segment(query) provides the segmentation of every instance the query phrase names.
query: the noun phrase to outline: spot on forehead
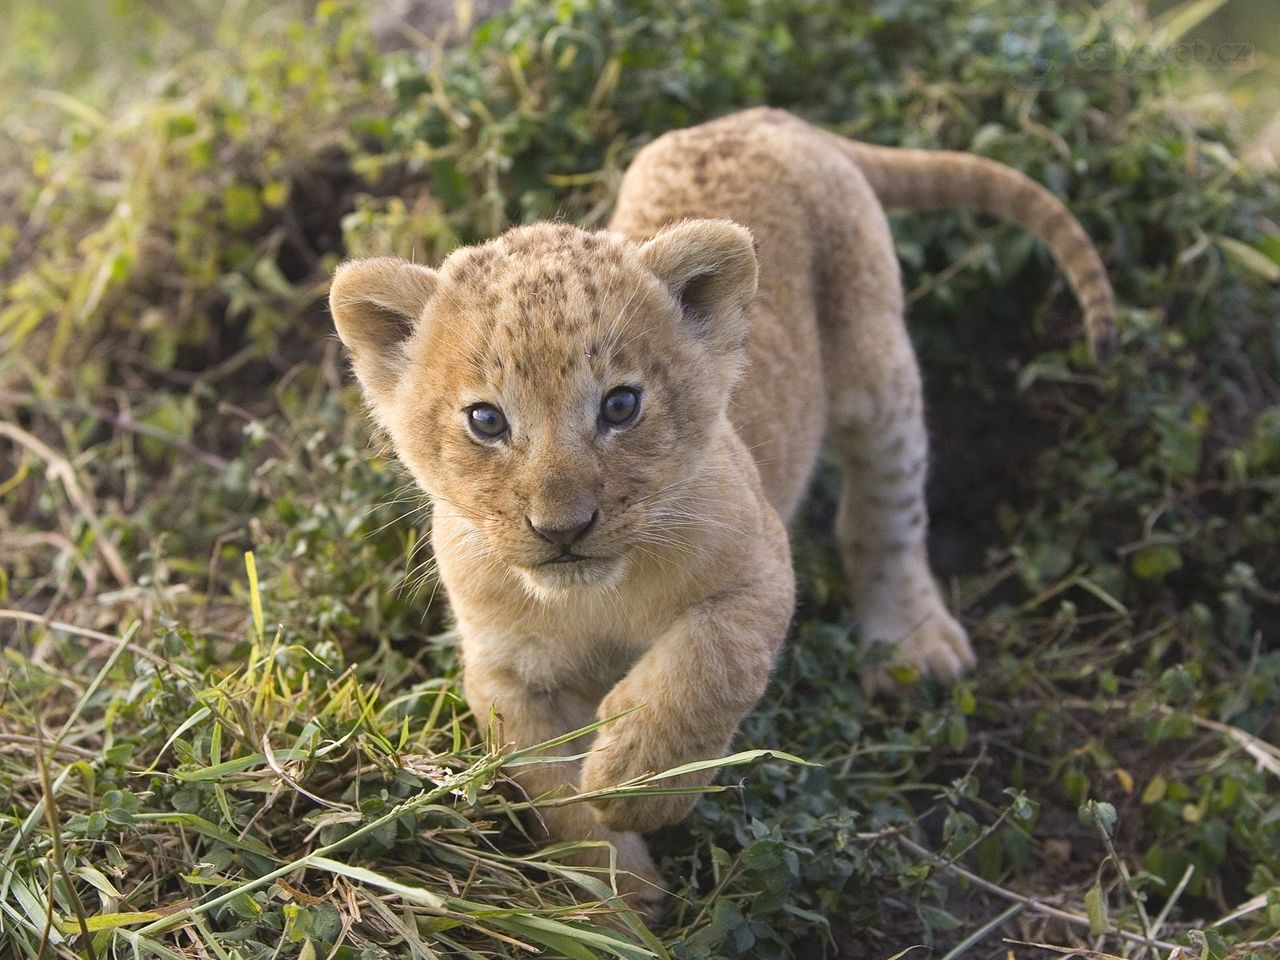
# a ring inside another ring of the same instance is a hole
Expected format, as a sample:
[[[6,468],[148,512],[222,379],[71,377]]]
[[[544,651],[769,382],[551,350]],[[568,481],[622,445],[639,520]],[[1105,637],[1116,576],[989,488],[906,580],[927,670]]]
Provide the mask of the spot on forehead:
[[[476,332],[493,349],[509,353],[518,345],[535,342],[546,354],[548,334],[574,340],[574,355],[585,356],[586,346],[582,341],[591,331],[598,332],[637,312],[636,296],[642,288],[645,275],[627,263],[629,240],[606,231],[588,232],[564,223],[543,223],[513,229],[479,247],[457,252],[451,270],[458,299],[479,313],[483,331]],[[536,359],[532,354],[524,360],[526,368]]]
[[[495,317],[492,324],[491,339],[496,347],[503,348],[523,338],[531,323],[527,305],[517,302],[511,305],[511,309],[503,312]]]
[[[460,252],[453,262],[450,274],[457,282],[470,284],[480,283],[494,272],[494,266],[499,254],[491,245],[486,244],[479,247],[467,248]]]

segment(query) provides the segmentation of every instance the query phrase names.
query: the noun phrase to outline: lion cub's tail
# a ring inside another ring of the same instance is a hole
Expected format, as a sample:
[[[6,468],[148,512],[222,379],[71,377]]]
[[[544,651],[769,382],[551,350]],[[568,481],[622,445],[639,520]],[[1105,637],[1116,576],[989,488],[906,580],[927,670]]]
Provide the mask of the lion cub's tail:
[[[902,207],[922,210],[965,206],[1013,221],[1045,243],[1069,282],[1083,310],[1086,335],[1094,357],[1102,361],[1113,351],[1115,334],[1115,307],[1113,291],[1099,254],[1081,225],[1050,191],[1023,173],[990,159],[960,152],[889,148],[838,138],[846,153],[854,160],[885,207]]]

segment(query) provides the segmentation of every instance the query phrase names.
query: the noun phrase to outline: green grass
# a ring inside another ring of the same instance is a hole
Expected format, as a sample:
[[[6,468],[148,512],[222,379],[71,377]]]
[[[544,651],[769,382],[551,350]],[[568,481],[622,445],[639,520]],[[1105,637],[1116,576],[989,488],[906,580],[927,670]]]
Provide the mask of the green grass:
[[[124,1],[81,15],[79,4],[18,2],[0,57],[0,837],[0,957],[327,957],[891,957],[918,943],[939,959],[1052,955],[1008,940],[1129,957],[1274,957],[1280,929],[1280,252],[1280,185],[1238,160],[1275,71],[1261,55],[1247,71],[1073,58],[1070,50],[1153,41],[1130,0],[1058,4],[1052,26],[1033,0],[823,3],[816,0],[522,3],[459,49],[381,59],[345,3],[193,5],[171,13]],[[565,865],[568,848],[538,849],[521,825],[530,804],[503,775],[516,762],[461,699],[445,604],[432,575],[422,497],[369,435],[323,305],[327,277],[342,255],[387,252],[429,260],[516,222],[556,215],[601,224],[628,158],[661,131],[762,101],[788,107],[833,129],[879,142],[970,149],[1022,168],[1064,195],[1103,249],[1120,298],[1120,354],[1102,371],[1088,364],[1069,297],[1043,252],[1016,230],[960,214],[895,218],[917,345],[925,362],[933,438],[932,549],[982,663],[953,689],[905,677],[899,697],[870,702],[859,692],[860,653],[831,546],[832,478],[824,468],[793,536],[802,606],[768,694],[742,727],[733,764],[686,822],[653,838],[673,899],[660,931],[601,905],[610,877]]]

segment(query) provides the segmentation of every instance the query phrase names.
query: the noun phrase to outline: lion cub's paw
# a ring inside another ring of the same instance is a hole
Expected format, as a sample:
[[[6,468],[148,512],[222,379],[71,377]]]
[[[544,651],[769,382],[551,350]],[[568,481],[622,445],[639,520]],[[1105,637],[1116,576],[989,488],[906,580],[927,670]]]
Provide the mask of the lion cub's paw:
[[[635,912],[646,925],[653,927],[660,921],[667,896],[661,877],[642,837],[636,832],[614,834],[608,837],[608,845],[593,843],[571,856],[567,862],[576,866],[591,868],[591,874],[615,890],[615,895],[608,898],[611,906],[619,910],[628,909]],[[589,839],[601,840],[598,830]]]
[[[665,891],[646,879],[632,875],[623,876],[619,875],[617,882],[620,900],[641,919],[647,927],[656,928],[661,924],[666,898]]]
[[[693,806],[696,797],[681,795],[602,798],[589,801],[599,821],[611,830],[646,832],[683,819]],[[581,782],[584,793],[602,790],[655,772],[655,766],[645,762],[646,753],[636,744],[629,742],[623,730],[622,736],[603,737],[584,763]]]
[[[662,880],[643,840],[637,833],[627,833],[612,839],[616,850],[618,871],[614,877],[618,898],[650,927],[654,927],[660,922],[667,895]]]
[[[864,686],[871,692],[890,689],[895,685],[891,673],[894,662],[907,664],[923,675],[945,680],[954,680],[976,664],[976,658],[965,630],[945,608],[940,599],[910,616],[882,617],[870,616],[864,621],[863,635],[867,643],[891,644],[896,649],[888,667],[870,671],[864,679]]]
[[[648,796],[626,798],[594,800],[590,803],[600,823],[613,830],[628,830],[642,833],[649,832],[684,819],[691,810],[694,800],[688,796]]]

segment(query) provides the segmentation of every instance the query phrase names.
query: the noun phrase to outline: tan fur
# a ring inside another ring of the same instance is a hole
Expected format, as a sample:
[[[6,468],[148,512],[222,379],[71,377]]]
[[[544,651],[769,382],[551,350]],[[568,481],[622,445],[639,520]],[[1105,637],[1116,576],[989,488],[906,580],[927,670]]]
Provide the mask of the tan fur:
[[[1101,346],[1110,328],[1110,290],[1092,247],[1058,201],[1021,175],[983,160],[856,146],[778,111],[754,110],[662,137],[641,152],[624,180],[610,230],[591,233],[556,223],[517,228],[484,245],[455,251],[436,272],[390,258],[347,263],[338,271],[330,294],[334,316],[376,419],[434,505],[432,543],[461,637],[466,693],[478,717],[496,709],[506,739],[524,747],[621,713],[590,742],[563,745],[565,756],[590,751],[585,760],[517,767],[515,774],[530,795],[598,789],[724,752],[740,719],[760,697],[793,610],[793,581],[785,526],[805,491],[824,435],[832,439],[846,468],[837,531],[865,641],[889,643],[924,672],[952,678],[974,662],[965,632],[946,610],[927,565],[923,492],[927,452],[917,365],[904,327],[898,266],[881,202],[967,203],[1011,215],[1048,240],[1089,310],[1089,330]],[[545,827],[552,838],[609,840],[619,851],[620,889],[644,909],[657,904],[658,878],[639,833],[684,817],[692,800],[670,796],[544,807]],[[641,416],[625,430],[603,430],[597,420],[602,396],[620,384],[641,390]],[[500,407],[511,429],[501,443],[471,437],[465,411],[478,402]],[[593,560],[547,565],[560,551],[533,530],[572,527],[597,518],[573,550]]]

